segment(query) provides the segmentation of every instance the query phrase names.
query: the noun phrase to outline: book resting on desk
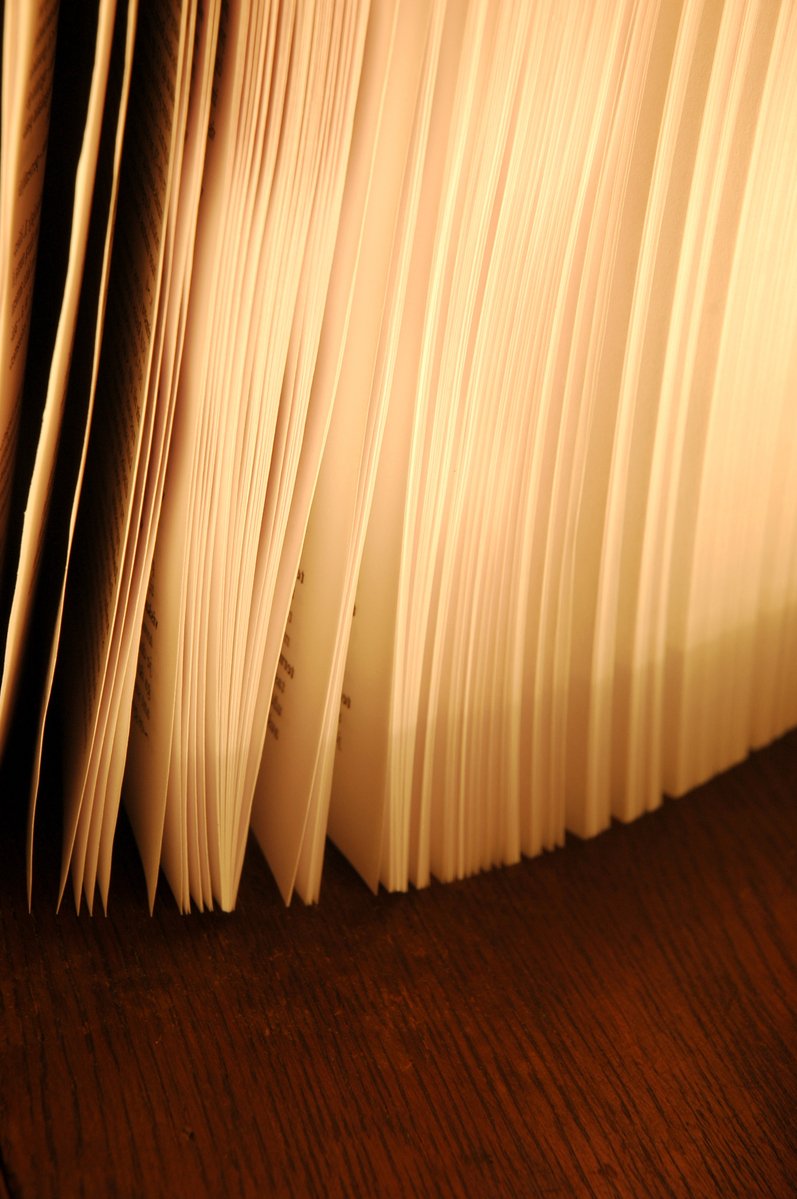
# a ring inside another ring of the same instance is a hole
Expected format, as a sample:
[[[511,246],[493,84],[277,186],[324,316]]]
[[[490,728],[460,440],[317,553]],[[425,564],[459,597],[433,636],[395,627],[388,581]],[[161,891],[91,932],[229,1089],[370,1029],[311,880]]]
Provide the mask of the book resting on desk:
[[[40,0],[3,5],[0,197],[0,540],[2,555],[0,738],[29,790],[27,870],[31,888],[39,781],[56,778],[64,808],[60,895],[107,903],[118,806],[124,802],[142,859],[151,905],[162,870],[180,909],[234,906],[251,826],[284,898],[317,899],[328,834],[370,886],[396,890],[469,875],[630,819],[697,785],[797,724],[797,17],[794,4],[710,0],[495,3],[485,0],[337,0],[333,3]]]

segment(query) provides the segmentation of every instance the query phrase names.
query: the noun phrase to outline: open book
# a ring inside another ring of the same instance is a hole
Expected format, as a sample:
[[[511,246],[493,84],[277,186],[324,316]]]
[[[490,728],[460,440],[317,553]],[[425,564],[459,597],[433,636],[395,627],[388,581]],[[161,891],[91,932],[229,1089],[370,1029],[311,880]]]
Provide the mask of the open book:
[[[797,723],[797,9],[789,0],[594,0],[329,0],[169,0],[157,5],[128,0],[37,0],[3,6],[0,208],[0,548],[2,555],[0,742],[30,777],[28,871],[32,877],[39,780],[63,795],[63,892],[107,903],[115,825],[123,802],[140,849],[151,904],[162,871],[181,909],[234,906],[251,827],[285,898],[317,899],[328,834],[374,889],[462,877],[630,819],[687,790]]]

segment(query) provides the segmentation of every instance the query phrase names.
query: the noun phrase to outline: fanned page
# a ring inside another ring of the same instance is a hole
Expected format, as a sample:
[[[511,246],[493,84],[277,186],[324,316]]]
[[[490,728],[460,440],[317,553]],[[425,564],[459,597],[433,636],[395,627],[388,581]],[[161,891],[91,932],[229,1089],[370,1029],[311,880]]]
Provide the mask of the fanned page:
[[[52,298],[59,304],[39,435],[26,504],[0,686],[0,744],[5,740],[23,659],[26,632],[33,609],[38,568],[41,559],[59,455],[63,467],[67,453],[61,438],[65,418],[82,424],[67,396],[80,317],[82,338],[96,339],[98,301],[93,269],[100,246],[106,241],[109,227],[108,192],[102,180],[95,199],[95,186],[103,125],[115,130],[116,103],[107,97],[116,14],[115,0],[106,0],[93,11],[89,5],[74,13],[66,8],[59,25],[60,44],[72,47],[95,38],[84,127],[76,132],[76,156],[71,217],[63,234],[66,264],[61,295]],[[70,136],[59,124],[64,82],[56,71],[54,129],[56,139]],[[54,195],[49,184],[44,193],[45,239],[53,219]],[[33,363],[26,379],[26,400],[35,399],[38,371]],[[58,258],[58,251],[46,239],[43,248],[50,263]],[[34,318],[33,329],[39,342],[42,326]],[[59,176],[60,203],[62,207],[65,179]],[[87,276],[85,269],[88,251],[93,256]],[[95,224],[91,247],[89,242],[92,220]],[[62,513],[55,510],[53,520],[61,520]],[[77,404],[83,408],[83,395],[77,396]],[[63,572],[56,569],[56,587]],[[54,567],[53,558],[48,558],[48,570]],[[56,155],[61,147],[55,145],[51,159]]]
[[[448,26],[447,5],[439,2],[430,9],[427,27],[420,12],[416,18],[415,40],[423,29],[423,51],[415,49],[421,66],[413,112],[411,133],[385,288],[385,298],[367,409],[359,414],[354,405],[342,407],[340,421],[335,408],[329,446],[313,510],[319,513],[344,501],[354,504],[349,543],[342,545],[340,575],[343,584],[325,694],[321,744],[313,777],[310,812],[297,873],[297,889],[304,900],[318,900],[340,720],[341,693],[366,528],[369,519],[392,386],[398,360],[400,335],[429,149],[428,141],[443,34]],[[339,489],[337,479],[349,446],[362,438],[362,458],[355,488]],[[318,524],[312,530],[317,542],[325,537]],[[338,587],[329,587],[328,598],[338,598]],[[310,541],[309,529],[302,560],[304,565]],[[407,108],[412,92],[403,88]],[[392,153],[397,154],[399,139],[394,137]],[[354,394],[356,389],[347,385],[346,392]]]
[[[159,872],[167,811],[167,791],[177,691],[177,664],[181,639],[179,623],[185,613],[179,598],[188,543],[187,523],[193,508],[188,495],[202,395],[199,379],[201,356],[209,344],[208,325],[197,313],[198,297],[212,298],[218,266],[214,253],[215,234],[224,217],[224,201],[229,193],[229,141],[220,122],[234,107],[227,97],[241,85],[243,55],[232,60],[236,22],[240,20],[241,6],[213,5],[203,13],[198,34],[201,55],[195,66],[192,90],[201,89],[190,102],[189,131],[194,159],[188,170],[201,170],[202,181],[192,237],[186,241],[185,289],[179,311],[180,344],[170,382],[174,395],[174,421],[168,458],[164,467],[164,493],[157,540],[154,545],[139,646],[126,773],[126,805],[142,856],[151,904]]]
[[[3,24],[2,63],[2,124],[0,173],[0,568],[4,565],[5,538],[12,487],[36,269],[41,202],[47,156],[52,80],[55,58],[59,0],[40,0],[28,4],[5,4],[1,16]],[[4,739],[7,721],[0,704],[0,745]]]
[[[232,130],[238,119],[247,68],[244,5],[225,5],[220,13],[211,107],[190,292],[188,296],[184,348],[176,380],[177,402],[158,539],[155,548],[139,653],[139,665],[126,778],[127,806],[141,851],[150,899],[152,903],[163,851],[175,891],[181,894],[183,858],[179,802],[174,801],[173,780],[179,770],[181,747],[172,755],[172,736],[179,738],[181,713],[188,704],[179,687],[185,613],[184,594],[199,471],[200,438],[205,419],[204,386],[212,344],[211,331],[218,317],[214,307],[222,292],[218,282],[222,267],[222,233],[234,207],[229,203],[236,160]]]
[[[335,399],[281,653],[253,815],[254,828],[278,821],[260,808],[292,803],[297,838],[285,869],[275,864],[275,874],[287,899],[295,882],[304,900],[317,898],[342,676],[356,574],[357,550],[367,511],[358,494],[365,489],[379,440],[369,430],[383,424],[384,392],[377,363],[402,297],[401,250],[413,233],[415,204],[403,193],[412,191],[411,176],[418,173],[410,157],[422,161],[423,135],[411,146],[424,65],[428,80],[433,78],[443,7],[404,3],[392,12],[383,4],[385,57],[374,71],[376,54],[366,67],[381,91],[361,92],[364,103],[374,103],[376,120],[356,268],[350,299],[350,329],[337,376]],[[299,797],[307,797],[305,813]],[[274,844],[263,834],[261,843]]]
[[[288,506],[279,494],[285,490],[278,475],[270,486],[260,543],[258,573],[263,581],[270,572],[277,615],[266,624],[264,608],[254,611],[254,629],[264,629],[266,670],[256,682],[256,718],[265,735],[274,738],[273,691],[278,690],[285,670],[285,625],[292,620],[291,604],[298,573],[301,548],[345,348],[360,252],[362,219],[369,192],[374,138],[381,110],[383,72],[390,55],[395,33],[396,4],[386,4],[370,10],[360,7],[356,68],[352,80],[346,124],[347,152],[336,180],[336,201],[341,220],[327,258],[328,285],[323,312],[318,313],[314,368],[307,393],[303,437],[290,450],[295,480],[293,500]],[[297,803],[290,791],[269,789],[265,797],[262,790],[253,810],[254,827],[284,895],[291,892],[306,818],[308,795],[302,795]],[[268,538],[273,527],[284,529],[281,559],[269,565]],[[254,785],[261,763],[262,740],[254,744],[247,763],[247,779]],[[287,449],[289,428],[281,421],[283,441]]]
[[[792,684],[797,666],[794,584],[797,568],[797,491],[793,486],[794,445],[797,434],[797,366],[790,351],[797,337],[797,294],[789,265],[795,261],[795,195],[788,157],[780,152],[780,136],[793,140],[797,134],[797,103],[790,76],[797,48],[797,13],[786,8],[780,12],[764,86],[740,221],[740,236],[732,274],[735,304],[745,305],[754,279],[754,310],[767,315],[762,353],[754,352],[762,331],[754,327],[749,333],[747,371],[753,393],[769,396],[766,425],[753,421],[758,454],[763,455],[764,469],[752,473],[747,534],[757,568],[744,578],[735,619],[752,630],[740,655],[741,669],[733,679],[733,703],[729,708],[742,727],[752,727],[751,742],[756,749],[795,725],[797,702]],[[735,312],[730,307],[725,319],[723,349],[733,371]],[[743,469],[747,461],[747,433],[751,425],[750,416],[736,448],[736,464]],[[772,219],[764,226],[755,218],[759,205],[772,203]],[[756,264],[761,260],[778,264],[771,277],[759,278]],[[772,387],[773,370],[787,381],[781,392]],[[738,380],[740,398],[749,393],[743,379]]]
[[[135,64],[131,85],[104,339],[99,366],[97,397],[70,562],[55,686],[69,691],[73,698],[66,708],[64,797],[65,801],[63,888],[71,866],[76,899],[81,894],[95,795],[97,762],[111,698],[107,684],[119,605],[124,604],[131,542],[139,531],[141,478],[146,469],[153,419],[150,391],[156,349],[166,240],[164,234],[171,185],[185,105],[179,103],[190,63],[194,20],[192,6],[176,4],[156,18],[149,7],[138,23]]]
[[[234,757],[227,756],[232,796],[240,798],[230,813],[228,829],[233,895],[240,878],[258,767],[266,732],[269,708],[294,579],[334,393],[328,369],[339,361],[340,346],[335,344],[341,313],[333,314],[330,329],[325,321],[336,285],[339,222],[348,207],[344,190],[353,132],[356,127],[355,103],[360,85],[369,8],[361,3],[344,3],[335,8],[316,66],[309,69],[313,101],[304,126],[308,140],[306,149],[298,148],[308,191],[296,215],[303,218],[304,235],[293,219],[288,227],[296,240],[292,254],[302,270],[287,292],[284,283],[278,293],[282,317],[269,340],[255,336],[258,370],[267,365],[266,394],[278,395],[267,476],[260,470],[265,487],[243,530],[251,557],[243,590],[238,589],[236,606],[239,638],[224,674],[224,691],[232,704]],[[228,755],[221,728],[220,755]],[[303,194],[292,186],[295,204]],[[261,272],[269,261],[266,245]]]
[[[250,10],[233,4],[219,44],[218,90],[201,215],[195,284],[190,303],[180,394],[187,406],[179,413],[152,578],[151,610],[142,645],[164,690],[134,726],[128,780],[131,811],[142,810],[154,794],[165,798],[162,840],[156,822],[135,817],[152,895],[162,848],[162,864],[180,905],[232,904],[241,867],[253,792],[252,747],[262,745],[276,656],[290,593],[276,592],[285,570],[288,512],[303,531],[313,483],[298,485],[300,441],[311,418],[316,429],[328,420],[318,403],[309,415],[311,382],[340,206],[367,15],[363,6],[341,3],[313,22],[305,5]],[[321,445],[303,467],[314,478]]]
[[[751,674],[759,588],[774,589],[760,562],[768,544],[785,552],[779,575],[787,589],[792,503],[772,528],[778,437],[793,426],[786,414],[794,359],[786,257],[774,253],[762,230],[782,226],[786,200],[755,150],[782,136],[765,86],[790,53],[788,6],[562,5],[559,18],[546,24],[542,6],[530,6],[521,75],[513,76],[507,49],[523,25],[514,13],[511,33],[483,8],[477,33],[466,32],[437,229],[419,294],[427,296],[411,432],[405,408],[391,409],[360,578],[345,679],[330,829],[366,878],[392,886],[458,876],[561,842],[566,827],[585,835],[659,803],[664,789],[679,792],[740,757],[752,742]],[[490,147],[501,129],[501,103],[514,78],[518,89],[487,243],[467,222],[491,201],[477,124],[490,103]],[[755,356],[752,333],[734,302],[750,304],[740,280],[758,273],[761,289],[783,300],[765,356]],[[743,213],[761,210],[767,185],[774,219],[744,226]],[[746,195],[749,161],[761,174],[755,199]],[[745,523],[733,522],[735,493],[745,496]],[[735,708],[719,718],[720,694],[736,695]],[[773,407],[762,433],[760,392]]]
[[[32,879],[33,841],[45,723],[50,700],[64,601],[66,579],[94,404],[117,200],[121,151],[132,64],[137,4],[133,1],[117,5],[87,238],[86,251],[65,393],[60,406],[52,400],[59,395],[48,379],[48,402],[34,469],[32,491],[52,450],[52,424],[60,420],[57,451],[51,470],[47,526],[37,552],[42,556],[31,620],[37,640],[42,670],[37,672],[33,652],[27,652],[26,670],[43,678],[41,695],[36,687],[33,698],[38,708],[28,824],[28,876],[29,898]],[[83,36],[78,27],[73,35]]]
[[[159,518],[176,401],[176,385],[185,327],[186,302],[190,286],[193,243],[201,188],[209,116],[219,5],[207,4],[197,14],[189,92],[189,75],[185,74],[177,130],[185,130],[182,154],[175,162],[166,230],[165,272],[149,404],[153,422],[146,465],[138,477],[134,509],[138,516],[138,535],[129,545],[106,686],[110,696],[97,764],[95,789],[102,802],[93,804],[83,888],[91,896],[95,873],[103,903],[107,902],[112,849],[130,730],[134,689],[145,698],[149,679],[139,668],[138,651],[147,598],[155,537]],[[193,35],[189,26],[187,45]]]
[[[664,662],[654,701],[662,712],[659,770],[668,793],[679,794],[745,755],[750,744],[751,698],[744,695],[749,685],[745,663],[754,630],[754,615],[742,599],[750,583],[758,584],[757,555],[762,533],[752,538],[759,496],[765,495],[771,468],[770,448],[785,398],[768,381],[788,368],[785,352],[772,337],[770,320],[778,327],[776,299],[782,288],[780,269],[772,270],[766,295],[752,296],[742,280],[751,276],[750,203],[779,210],[782,184],[750,171],[769,168],[771,158],[755,138],[776,31],[785,32],[785,19],[765,6],[760,12],[722,13],[698,154],[702,163],[710,155],[714,168],[706,175],[696,172],[676,292],[665,366],[665,379],[689,401],[689,412],[681,424],[683,441],[677,448],[681,479],[677,506],[672,517],[672,583],[664,638]],[[750,337],[749,320],[761,338],[767,333],[766,371]],[[726,514],[738,505],[738,524],[731,524]],[[771,244],[765,259],[776,263],[786,244],[774,256]],[[689,322],[682,315],[681,302],[690,306]],[[738,561],[746,563],[742,577],[738,573]],[[692,344],[683,334],[688,326]],[[753,408],[749,397],[760,397]]]
[[[171,1],[161,6],[98,0],[93,5],[4,5],[0,186],[0,546],[5,545],[6,665],[0,692],[0,737],[13,719],[34,746],[29,868],[38,774],[62,772],[65,809],[62,894],[70,877],[76,901],[108,900],[114,831],[123,796],[141,854],[150,906],[163,873],[180,910],[234,907],[251,827],[284,897],[318,898],[328,834],[374,890],[463,877],[631,819],[700,782],[797,723],[797,171],[797,10],[791,0],[548,0],[502,5],[489,0]]]
[[[447,159],[446,150],[460,60],[465,14],[464,6],[448,4],[439,52],[418,221],[415,231],[383,441],[363,547],[343,682],[330,813],[330,834],[373,889],[379,883],[386,802],[388,746],[384,735],[388,726],[396,613],[399,553],[419,354],[430,266],[435,241],[436,217]]]

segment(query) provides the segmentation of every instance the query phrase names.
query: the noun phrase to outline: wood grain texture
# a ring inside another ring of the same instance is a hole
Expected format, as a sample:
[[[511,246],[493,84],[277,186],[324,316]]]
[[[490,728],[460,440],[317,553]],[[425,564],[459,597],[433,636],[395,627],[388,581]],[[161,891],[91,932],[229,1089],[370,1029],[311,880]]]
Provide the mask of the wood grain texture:
[[[331,856],[319,908],[283,907],[263,862],[251,851],[236,914],[181,918],[164,893],[150,919],[141,874],[128,833],[121,833],[108,917],[54,913],[48,885],[40,885],[27,915],[18,844],[7,836],[0,889],[0,1196],[163,1195],[791,1196],[797,1177],[797,741],[793,735],[683,801],[585,844],[467,882],[404,896],[371,896],[337,854]]]

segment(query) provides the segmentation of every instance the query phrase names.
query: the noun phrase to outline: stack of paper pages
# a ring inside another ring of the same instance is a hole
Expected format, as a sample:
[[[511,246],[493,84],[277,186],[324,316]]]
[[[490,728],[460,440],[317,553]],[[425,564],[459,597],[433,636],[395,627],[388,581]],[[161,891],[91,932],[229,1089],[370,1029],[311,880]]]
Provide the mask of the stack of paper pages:
[[[115,826],[123,802],[140,849],[151,904],[162,869],[181,909],[234,906],[251,826],[285,898],[317,899],[328,834],[374,889],[458,878],[632,818],[695,786],[797,723],[797,9],[790,0],[204,0],[34,1],[3,6],[0,189],[0,543],[2,558],[0,735],[12,777],[30,779],[29,879],[40,784],[63,795],[63,891],[107,903]]]

